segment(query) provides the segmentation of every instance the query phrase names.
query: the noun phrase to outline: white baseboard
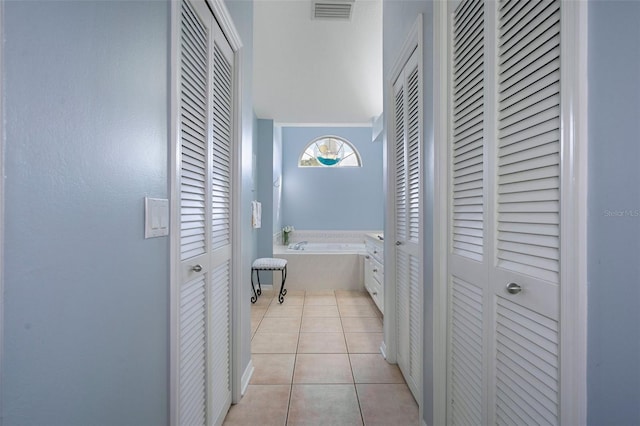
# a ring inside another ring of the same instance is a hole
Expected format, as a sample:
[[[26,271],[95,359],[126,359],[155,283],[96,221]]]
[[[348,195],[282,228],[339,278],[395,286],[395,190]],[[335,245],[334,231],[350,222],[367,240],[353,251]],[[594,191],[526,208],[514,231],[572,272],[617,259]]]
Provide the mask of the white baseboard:
[[[253,360],[250,360],[242,376],[241,381],[241,395],[243,396],[246,392],[248,386],[252,376],[254,372],[254,367],[252,361]]]
[[[385,342],[383,341],[380,347],[380,352],[385,359],[387,359],[387,353],[386,355],[387,350]]]

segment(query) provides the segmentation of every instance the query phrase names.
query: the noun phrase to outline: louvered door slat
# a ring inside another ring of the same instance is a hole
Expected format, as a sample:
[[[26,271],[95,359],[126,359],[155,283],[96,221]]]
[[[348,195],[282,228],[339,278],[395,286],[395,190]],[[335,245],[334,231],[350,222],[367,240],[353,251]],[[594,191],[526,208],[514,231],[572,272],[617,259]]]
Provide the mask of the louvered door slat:
[[[500,32],[500,46],[499,53],[502,63],[499,73],[499,92],[508,92],[508,106],[500,98],[498,166],[498,256],[500,266],[508,269],[521,268],[539,278],[556,282],[559,260],[558,241],[548,241],[546,246],[539,245],[524,233],[516,244],[514,232],[509,234],[509,241],[503,240],[499,223],[512,222],[559,225],[559,192],[548,190],[559,188],[560,165],[559,146],[560,109],[559,84],[559,74],[549,74],[549,65],[555,72],[559,67],[559,2],[540,2],[530,8],[524,7],[501,25]],[[520,57],[514,51],[525,51],[531,60],[510,67],[505,65]],[[545,79],[545,87],[535,93],[529,87],[532,83]],[[528,193],[544,191],[553,198],[527,197]],[[519,199],[514,201],[514,194],[519,194]],[[502,194],[511,194],[506,199]]]
[[[454,119],[460,119],[464,117],[468,117],[470,119],[476,118],[476,116],[468,114],[477,110],[483,99],[482,87],[476,87],[473,91],[468,98],[463,99],[461,98],[456,104],[454,110]]]
[[[499,46],[501,51],[508,51],[518,44],[522,45],[526,45],[546,30],[552,24],[559,21],[559,2],[545,1],[530,2],[534,7],[526,7],[518,11],[513,17],[509,18],[503,15],[500,19],[501,24],[499,29],[500,33]]]
[[[557,117],[559,111],[555,97],[556,93],[552,93],[544,99],[535,99],[535,97],[529,97],[522,100],[517,106],[521,108],[520,110],[511,114],[503,114],[500,118],[500,130],[503,131],[511,126],[527,123],[527,127],[518,127],[521,128],[527,128],[540,123]]]
[[[558,22],[555,22],[539,37],[541,44],[531,44],[522,48],[521,50],[515,50],[511,52],[512,56],[508,57],[506,53],[502,59],[503,61],[500,65],[502,72],[499,82],[503,82],[536,63],[543,64],[550,62],[558,50],[560,41],[559,34],[560,28]]]
[[[498,6],[499,14],[503,20],[509,20],[524,7],[528,5],[533,2],[527,2],[519,0],[508,0],[506,1],[501,1]],[[500,23],[497,24],[500,26]]]
[[[481,184],[477,180],[482,177],[482,170],[475,171],[471,171],[468,169],[463,170],[466,173],[459,173],[456,175],[454,175],[453,182],[455,185],[459,185],[462,189],[464,184],[473,184],[467,187],[464,187],[465,190],[475,188],[480,188]],[[470,152],[469,155],[470,157],[479,155],[474,152]],[[475,207],[480,210],[482,208],[479,206]]]
[[[454,46],[453,89],[454,93],[453,108],[455,112],[453,119],[453,151],[452,155],[454,180],[453,185],[453,210],[454,219],[452,232],[453,250],[456,254],[476,260],[481,260],[483,255],[482,245],[483,213],[483,140],[484,100],[482,79],[484,59],[484,44],[483,29],[484,15],[482,2],[463,1],[454,15]],[[473,97],[463,100],[461,95],[470,85],[474,88]],[[469,228],[474,229],[476,235],[472,238],[467,238]],[[469,50],[477,53],[468,55]]]
[[[456,102],[460,102],[468,97],[477,90],[483,79],[483,74],[481,69],[474,68],[473,72],[461,79],[456,85],[454,89],[454,97]]]
[[[559,61],[555,60],[540,67],[539,72],[530,74],[519,80],[512,79],[506,82],[499,94],[499,110],[507,107],[512,103],[520,101],[529,96],[550,85],[557,83],[560,75],[559,70]],[[519,96],[511,98],[516,94],[519,94]]]
[[[422,297],[422,283],[420,280],[420,260],[414,256],[410,256],[409,263],[409,281],[410,285],[409,292],[409,349],[409,365],[410,375],[417,387],[420,382],[422,371],[422,366],[421,351],[419,346],[421,342],[420,336],[422,319],[421,303]]]
[[[204,203],[193,203],[205,193],[206,187],[206,149],[207,139],[206,128],[207,94],[207,71],[206,60],[208,53],[206,47],[202,42],[201,35],[207,35],[207,29],[187,2],[182,2],[182,33],[181,46],[182,50],[181,73],[181,142],[182,146],[181,171],[181,225],[187,224],[192,231],[189,235],[181,236],[181,260],[198,256],[205,253],[205,227],[204,218],[206,214],[206,207]]]
[[[205,147],[201,146],[200,140],[201,134],[194,133],[192,130],[187,127],[182,129],[181,135],[182,139],[182,148],[184,152],[183,155],[187,155],[192,158],[194,158],[201,162],[204,167],[205,151]]]
[[[525,151],[553,143],[559,139],[559,129],[553,128],[549,131],[539,134],[540,130],[536,131],[537,126],[527,129],[526,136],[524,131],[509,138],[505,138],[500,141],[501,155],[504,157],[511,155],[515,153]],[[551,122],[547,122],[551,127],[555,127],[555,123]]]
[[[483,122],[482,113],[479,111],[474,115],[462,118],[456,125],[454,132],[454,136],[456,140],[454,145],[454,149],[459,149],[477,141],[482,139]]]
[[[478,65],[478,60],[483,54],[483,39],[479,30],[481,26],[481,22],[477,24],[476,33],[473,34],[473,38],[469,40],[469,44],[463,46],[460,51],[456,53],[455,62],[458,67],[456,74],[454,77],[454,81],[457,86],[454,93],[461,98],[465,93],[482,74],[482,69]]]
[[[558,411],[557,398],[559,381],[558,368],[558,326],[557,322],[513,303],[499,298],[497,302],[497,321],[498,325],[497,348],[498,352],[496,368],[498,381],[509,385],[511,399],[523,409],[519,415],[528,421],[540,424],[558,424]],[[520,358],[530,361],[525,365],[519,362]]]
[[[409,262],[408,255],[402,251],[398,251],[396,255],[396,273],[397,279],[396,286],[397,298],[398,300],[396,312],[396,320],[398,340],[398,363],[404,365],[408,364],[409,353],[409,311]]]
[[[408,226],[409,240],[416,242],[419,240],[420,224],[420,160],[419,109],[419,96],[418,71],[417,67],[409,73],[407,88],[407,105],[409,113],[407,118],[408,134],[407,146],[408,154],[408,216],[409,222]]]
[[[231,67],[217,44],[214,48],[214,74],[215,86],[213,126],[214,130],[214,137],[213,150],[214,154],[212,188],[212,225],[211,229],[212,249],[216,250],[229,244],[230,239],[231,197],[230,189],[231,175],[231,118],[232,114],[231,93],[232,84]]]
[[[455,51],[459,50],[461,41],[470,30],[473,26],[473,23],[477,23],[477,15],[482,14],[483,6],[483,1],[467,1],[462,3],[461,2],[461,7],[457,9],[456,14],[458,18],[454,23],[454,30],[461,34],[459,40],[454,40]]]
[[[230,262],[226,261],[212,271],[210,308],[211,316],[211,339],[215,342],[227,342],[226,345],[219,344],[211,348],[212,352],[211,357],[210,375],[212,381],[215,385],[212,390],[212,413],[222,413],[225,409],[224,404],[230,391],[229,371],[230,371],[229,337],[230,327],[229,306],[228,301],[230,297],[230,290],[229,286],[230,278]]]
[[[398,239],[406,239],[407,214],[406,201],[405,139],[404,134],[405,128],[404,105],[404,91],[402,86],[395,95],[395,188],[395,206],[396,228],[396,234]]]
[[[181,411],[181,424],[191,424],[196,425],[205,423],[206,410],[204,409],[206,402],[206,389],[204,381],[206,366],[206,319],[204,307],[206,294],[204,277],[183,285],[180,298],[180,324],[181,328],[192,331],[189,335],[181,336],[185,340],[180,342],[179,366],[180,370],[180,406],[185,407]]]
[[[482,155],[482,137],[478,137],[468,143],[459,147],[454,147],[453,153],[456,158],[455,165],[463,161],[466,161],[472,158]],[[466,174],[473,173],[482,172],[482,166],[480,166],[476,169],[468,170],[468,173],[461,173],[457,170],[454,171],[454,179],[458,177]]]
[[[202,49],[206,50],[208,46],[208,32],[204,24],[201,24],[196,26],[182,26],[183,34],[187,31],[189,35],[188,40],[192,43],[197,44]],[[182,9],[183,22],[193,22],[200,21],[198,14],[191,5],[184,3]]]
[[[456,277],[451,277],[450,317],[451,331],[450,356],[452,414],[455,424],[473,424],[477,425],[483,423],[483,401],[482,397],[483,387],[483,322],[482,293],[481,289]]]

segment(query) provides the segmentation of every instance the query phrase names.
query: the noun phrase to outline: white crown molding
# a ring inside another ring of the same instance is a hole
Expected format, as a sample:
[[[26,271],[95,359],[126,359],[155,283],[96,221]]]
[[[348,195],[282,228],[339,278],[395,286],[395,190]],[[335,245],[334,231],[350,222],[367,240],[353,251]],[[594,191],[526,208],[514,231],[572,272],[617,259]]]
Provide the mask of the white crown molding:
[[[274,126],[283,127],[300,127],[323,128],[333,127],[346,128],[354,127],[371,128],[372,126],[372,122],[360,123],[361,122],[353,123],[301,123],[279,122],[274,122]]]

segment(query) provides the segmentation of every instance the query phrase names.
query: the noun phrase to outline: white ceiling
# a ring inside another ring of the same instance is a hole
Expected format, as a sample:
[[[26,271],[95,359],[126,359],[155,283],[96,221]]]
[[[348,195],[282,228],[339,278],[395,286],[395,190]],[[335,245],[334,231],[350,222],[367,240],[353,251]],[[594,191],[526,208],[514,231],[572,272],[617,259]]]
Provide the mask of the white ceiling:
[[[351,21],[316,20],[311,18],[311,0],[255,0],[254,5],[254,86],[253,91],[255,112],[258,118],[271,119],[283,124],[341,124],[370,123],[371,119],[382,112],[382,0],[354,0]]]

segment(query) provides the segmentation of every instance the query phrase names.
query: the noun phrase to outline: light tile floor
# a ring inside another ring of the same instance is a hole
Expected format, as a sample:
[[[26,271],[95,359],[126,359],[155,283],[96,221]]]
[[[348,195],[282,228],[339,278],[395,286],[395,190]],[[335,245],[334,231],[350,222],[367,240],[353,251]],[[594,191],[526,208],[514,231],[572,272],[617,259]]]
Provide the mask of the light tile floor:
[[[251,319],[253,375],[245,395],[239,403],[232,406],[224,422],[227,426],[278,425],[376,425],[411,426],[418,425],[418,408],[397,366],[388,364],[378,352],[382,339],[382,316],[367,293],[343,291],[299,292],[290,291],[280,305],[272,292],[266,290],[252,307]]]

